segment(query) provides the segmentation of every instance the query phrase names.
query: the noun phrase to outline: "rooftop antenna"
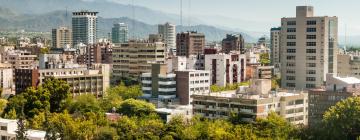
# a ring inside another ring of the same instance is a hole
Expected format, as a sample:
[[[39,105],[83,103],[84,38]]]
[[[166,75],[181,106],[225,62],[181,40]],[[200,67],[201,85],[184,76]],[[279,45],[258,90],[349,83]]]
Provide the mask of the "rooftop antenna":
[[[347,25],[345,23],[345,41],[344,50],[344,54],[347,54],[346,50],[347,51],[346,49],[348,48],[346,48],[347,46]]]
[[[182,3],[183,5],[183,0],[180,0],[180,20],[181,30],[183,27],[183,8],[182,10],[183,6]]]
[[[132,38],[135,39],[135,0],[132,0],[132,30],[133,28],[132,33]]]

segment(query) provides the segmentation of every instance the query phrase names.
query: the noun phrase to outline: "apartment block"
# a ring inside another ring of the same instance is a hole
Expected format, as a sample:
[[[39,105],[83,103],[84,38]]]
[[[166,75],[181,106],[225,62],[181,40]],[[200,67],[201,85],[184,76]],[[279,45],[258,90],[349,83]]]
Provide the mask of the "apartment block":
[[[148,41],[129,41],[128,43],[116,44],[113,48],[112,56],[113,64],[113,76],[118,79],[124,77],[128,77],[136,79],[139,79],[142,73],[149,73],[151,70],[151,63],[165,63],[166,59],[166,46],[164,43],[160,42],[149,43]]]
[[[354,77],[340,77],[335,75],[337,74],[327,74],[327,77],[326,86],[322,88],[312,89],[309,90],[309,126],[312,127],[321,122],[322,119],[325,112],[332,106],[333,106],[340,101],[350,97],[360,96],[360,79],[358,79]]]
[[[176,37],[176,55],[179,56],[184,56],[189,57],[190,55],[194,55],[203,54],[203,53],[205,46],[205,35],[201,33],[198,33],[193,31],[191,32],[186,32],[178,33]]]
[[[338,17],[320,16],[314,16],[314,8],[311,6],[298,6],[296,9],[296,17],[284,18],[281,19],[280,45],[281,53],[280,52],[281,65],[282,87],[289,89],[309,89],[322,86],[326,80],[326,73],[337,73],[337,55],[338,33]]]
[[[36,55],[32,55],[30,52],[18,50],[10,50],[4,53],[3,52],[2,59],[2,63],[8,63],[12,64],[12,67],[15,68],[30,68],[35,67],[38,65],[37,60],[36,62],[37,56]]]
[[[167,48],[170,49],[176,49],[176,25],[172,24],[168,22],[164,24],[159,24],[158,27],[158,34],[162,34],[163,36],[164,43],[167,44]]]
[[[338,60],[337,69],[338,67],[337,74],[339,76],[348,76],[353,77],[360,78],[360,55],[356,54],[338,54],[337,56]]]
[[[308,113],[307,97],[307,93],[300,91],[285,91],[270,92],[271,85],[271,81],[267,79],[260,79],[254,81],[250,87],[240,87],[240,89],[236,91],[227,91],[219,93],[214,93],[199,95],[192,95],[193,101],[193,109],[194,115],[199,115],[203,117],[211,119],[222,118],[228,118],[231,113],[236,113],[242,116],[242,121],[254,121],[258,118],[263,118],[267,117],[270,112],[275,112],[293,124],[302,124],[307,125]]]
[[[205,70],[205,55],[192,55],[188,57],[184,56],[179,56],[173,57],[170,59],[168,59],[168,63],[171,63],[172,71],[177,71],[189,69],[200,70]]]
[[[172,73],[168,73],[168,69],[166,64],[152,64],[152,68],[150,73],[142,73],[141,78],[142,88],[143,94],[142,98],[146,99],[151,102],[157,107],[166,107],[166,105],[171,104],[176,101],[176,74]]]
[[[6,66],[6,64],[0,64],[0,87],[2,90],[3,95],[5,93],[11,93],[14,85],[13,82],[14,78],[13,80],[13,69],[11,68],[11,64],[10,66]]]
[[[280,59],[281,61],[280,55],[281,57],[280,50],[280,39],[281,27],[276,27],[278,28],[271,28],[270,33],[270,57],[271,65],[275,66],[274,67],[274,73],[275,75],[279,75],[280,73],[280,64],[281,66]]]
[[[110,68],[108,64],[102,64],[100,65],[93,65],[90,69],[86,68],[72,68],[50,69],[16,69],[15,72],[16,79],[15,77],[16,94],[23,92],[26,88],[31,87],[36,87],[44,82],[45,79],[52,77],[62,80],[68,83],[70,87],[70,92],[75,96],[83,94],[93,94],[101,98],[110,84],[110,73],[109,75]]]
[[[180,106],[181,105],[191,105],[192,101],[192,97],[191,96],[195,94],[206,94],[210,93],[210,73],[209,71],[201,70],[183,70],[179,71],[175,71],[177,84],[176,85],[177,93],[176,93],[179,99]]]
[[[74,46],[78,44],[82,43],[87,45],[96,43],[97,39],[97,23],[98,21],[97,16],[98,12],[85,11],[81,11],[79,12],[73,12],[72,19],[72,31],[73,43],[72,43]]]
[[[245,55],[233,54],[212,54],[208,55],[205,55],[205,70],[209,70],[210,72],[211,78],[211,83],[212,85],[225,86],[228,84],[232,84],[239,83],[245,80],[246,76],[245,78],[246,60]]]
[[[56,29],[52,29],[52,47],[57,48],[62,48],[67,45],[72,46],[73,46],[72,43],[73,43],[72,40],[72,30],[66,27],[60,27]]]
[[[232,51],[238,51],[242,54],[246,53],[245,52],[245,42],[243,36],[240,34],[228,34],[225,36],[227,37],[222,40],[222,50],[223,52],[228,54],[229,53]]]
[[[77,60],[76,62],[80,64],[84,64],[88,66],[99,63],[108,64],[112,64],[112,47],[113,47],[111,43],[97,43],[95,44],[87,45],[86,47],[82,47],[79,52],[81,52],[77,55],[76,60]]]

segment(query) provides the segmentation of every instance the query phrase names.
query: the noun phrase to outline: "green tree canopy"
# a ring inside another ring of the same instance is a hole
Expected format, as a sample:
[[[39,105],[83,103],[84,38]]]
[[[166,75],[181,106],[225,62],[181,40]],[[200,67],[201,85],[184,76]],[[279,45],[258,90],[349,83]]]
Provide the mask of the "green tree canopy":
[[[145,116],[150,114],[151,113],[155,112],[155,106],[152,104],[145,101],[138,100],[132,99],[128,99],[124,101],[123,101],[119,107],[118,112],[118,113],[129,116]]]
[[[107,94],[112,95],[116,94],[122,97],[123,100],[124,98],[124,100],[132,98],[135,99],[141,96],[142,96],[142,92],[141,87],[140,85],[135,85],[129,86],[127,87],[122,81],[119,85],[108,89],[107,92]]]

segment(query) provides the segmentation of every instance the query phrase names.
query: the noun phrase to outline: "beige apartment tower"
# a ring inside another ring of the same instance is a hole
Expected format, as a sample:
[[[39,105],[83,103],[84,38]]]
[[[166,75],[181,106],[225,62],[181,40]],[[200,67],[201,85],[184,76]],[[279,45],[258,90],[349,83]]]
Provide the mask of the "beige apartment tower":
[[[338,17],[318,16],[314,16],[314,8],[311,6],[297,6],[296,17],[286,18],[281,18],[281,31],[280,44],[281,54],[280,59],[281,65],[282,87],[289,89],[309,89],[322,86],[326,80],[326,73],[337,73],[337,53],[338,31]]]
[[[57,48],[62,48],[66,45],[72,46],[72,30],[67,28],[68,27],[60,27],[57,29],[52,29],[52,47]]]

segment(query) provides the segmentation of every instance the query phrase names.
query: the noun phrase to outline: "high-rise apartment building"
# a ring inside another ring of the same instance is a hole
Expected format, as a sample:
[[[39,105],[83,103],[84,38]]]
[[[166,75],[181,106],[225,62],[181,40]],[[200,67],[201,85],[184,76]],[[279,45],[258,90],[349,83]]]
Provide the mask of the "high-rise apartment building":
[[[148,41],[129,41],[128,43],[118,44],[113,47],[112,57],[113,63],[113,74],[115,77],[115,79],[126,77],[130,78],[138,79],[142,73],[147,73],[151,71],[151,63],[165,63],[166,53],[166,48],[164,43],[160,42],[149,43]]]
[[[60,27],[56,29],[52,29],[52,47],[55,48],[62,48],[66,45],[72,46],[72,30],[67,28],[68,27]]]
[[[194,55],[203,54],[204,49],[205,45],[205,35],[201,33],[193,32],[186,32],[178,33],[176,39],[176,55],[179,56],[184,56],[189,57],[190,55]]]
[[[79,12],[73,12],[72,21],[72,28],[73,32],[72,33],[73,41],[73,45],[76,45],[80,43],[87,44],[92,44],[96,43],[97,37],[97,13],[99,12],[81,11]]]
[[[158,27],[158,34],[162,34],[163,36],[164,43],[168,44],[167,45],[167,48],[170,49],[176,49],[176,27],[175,25],[168,22],[164,24],[159,24]]]
[[[123,23],[117,23],[113,26],[111,34],[112,38],[112,42],[115,43],[124,43],[128,42],[128,28],[127,24]]]
[[[240,34],[228,34],[225,36],[227,37],[222,40],[222,49],[224,53],[230,53],[230,51],[240,51],[241,54],[244,54],[245,52],[245,44],[243,36]]]
[[[314,16],[314,8],[311,6],[297,6],[296,17],[286,18],[281,19],[282,24],[281,28],[280,39],[281,57],[280,55],[281,65],[282,87],[289,89],[308,89],[322,86],[326,80],[326,73],[337,73],[337,53],[338,31],[338,17],[318,16]]]
[[[270,33],[270,57],[271,65],[275,66],[274,67],[275,73],[279,73],[280,67],[280,49],[280,36],[281,28],[279,27],[275,28],[271,28]]]

